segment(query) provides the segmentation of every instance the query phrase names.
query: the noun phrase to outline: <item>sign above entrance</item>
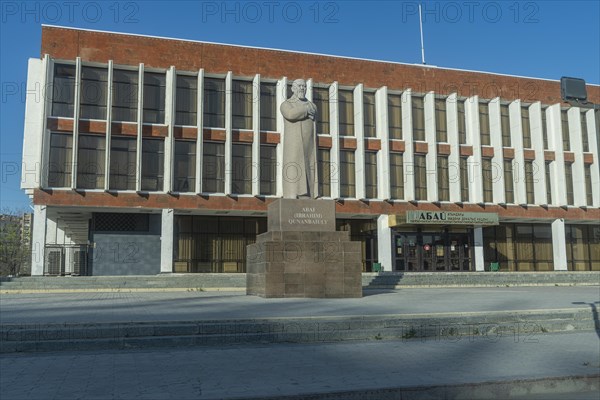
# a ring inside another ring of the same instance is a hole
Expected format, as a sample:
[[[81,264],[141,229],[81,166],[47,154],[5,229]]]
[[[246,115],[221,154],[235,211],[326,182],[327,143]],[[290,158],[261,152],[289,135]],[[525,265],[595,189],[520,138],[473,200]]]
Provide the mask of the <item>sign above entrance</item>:
[[[406,224],[441,225],[473,225],[482,226],[499,225],[498,213],[453,212],[439,211],[408,211],[403,215],[391,215],[389,221],[389,226],[391,227]]]

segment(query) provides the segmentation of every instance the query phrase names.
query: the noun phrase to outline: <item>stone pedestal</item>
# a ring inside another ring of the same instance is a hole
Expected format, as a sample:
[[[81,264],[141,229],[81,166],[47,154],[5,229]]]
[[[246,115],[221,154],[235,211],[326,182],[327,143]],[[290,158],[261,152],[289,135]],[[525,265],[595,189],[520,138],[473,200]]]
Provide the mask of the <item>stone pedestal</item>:
[[[362,270],[360,242],[351,242],[349,232],[335,230],[335,202],[331,200],[293,199],[279,199],[268,206],[268,232],[258,235],[256,243],[247,247],[247,294],[265,297],[294,297],[337,298],[362,297],[362,287],[361,276]]]

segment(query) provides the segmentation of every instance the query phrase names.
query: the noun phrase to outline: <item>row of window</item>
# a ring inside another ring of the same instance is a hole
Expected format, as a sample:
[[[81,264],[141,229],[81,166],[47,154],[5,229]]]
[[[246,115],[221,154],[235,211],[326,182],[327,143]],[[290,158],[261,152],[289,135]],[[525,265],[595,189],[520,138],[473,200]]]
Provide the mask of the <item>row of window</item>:
[[[448,156],[438,155],[437,160],[437,171],[427,170],[426,155],[415,154],[413,168],[416,200],[427,200],[427,175],[436,172],[438,201],[450,201],[450,184],[461,182],[461,201],[469,202],[469,166],[467,157],[461,157],[458,165],[450,165]],[[100,135],[80,134],[79,139],[76,187],[83,189],[104,189],[106,146],[106,138]],[[137,140],[131,137],[113,136],[110,142],[109,190],[136,190]],[[72,134],[51,133],[48,183],[49,187],[71,187],[72,178],[71,166],[73,146]],[[162,191],[164,186],[165,139],[142,138],[141,191]],[[196,141],[175,140],[173,167],[173,190],[177,192],[196,192]],[[514,160],[504,160],[505,203],[515,203],[514,183],[525,179],[527,204],[534,204],[534,184],[538,179],[538,173],[545,173],[548,203],[552,203],[550,171],[551,162],[545,162],[543,171],[532,161],[525,161],[525,177],[520,177],[515,173]],[[202,168],[202,191],[206,193],[223,193],[225,177],[225,144],[221,142],[205,142],[203,147]],[[253,180],[257,178],[254,173],[251,144],[233,143],[232,148],[232,162],[231,173],[233,194],[251,194]],[[261,145],[260,150],[260,195],[276,195],[276,146]],[[356,198],[355,151],[343,149],[340,153],[340,196],[346,198]],[[392,152],[390,156],[390,198],[395,199],[404,199],[404,187],[406,183],[404,175],[403,154]],[[370,199],[378,198],[378,173],[377,152],[367,151],[365,155],[365,196]],[[331,178],[332,166],[329,149],[318,149],[318,167],[319,193],[327,197],[331,197]],[[482,158],[483,202],[493,203],[493,182],[499,178],[490,158]],[[574,205],[574,190],[571,164],[566,163],[565,170],[568,205]],[[587,205],[592,206],[591,166],[587,163],[584,167]]]
[[[252,129],[253,102],[260,101],[260,129],[266,131],[276,131],[277,108],[276,104],[277,82],[260,82],[260,99],[254,99],[253,83],[246,80],[232,79],[232,128],[237,129]],[[106,68],[83,66],[81,72],[80,119],[107,119],[108,73]],[[136,122],[138,118],[139,71],[113,69],[112,121]],[[142,122],[165,124],[166,73],[143,72]],[[74,117],[74,109],[76,70],[75,65],[56,63],[54,71],[52,117]],[[175,125],[197,126],[198,76],[176,74]],[[203,81],[203,114],[205,127],[225,128],[225,79],[205,77]],[[355,136],[355,107],[354,91],[350,89],[339,89],[337,93],[338,99],[339,135],[344,136]],[[330,96],[328,88],[314,87],[313,99],[319,111],[316,119],[317,133],[330,134]],[[390,93],[387,98],[389,138],[394,139],[403,139],[402,124],[402,100],[400,94]],[[376,107],[374,90],[365,90],[363,94],[363,127],[365,137],[376,137]],[[423,95],[413,94],[411,98],[413,140],[425,141],[425,115]],[[435,96],[435,114],[437,142],[447,142],[446,97]],[[490,122],[488,102],[480,101],[479,112],[481,145],[490,145]],[[500,103],[500,120],[503,147],[513,147],[510,129],[509,103]],[[520,110],[522,130],[523,148],[532,148],[529,106],[523,105]],[[457,101],[458,134],[460,144],[466,144],[465,99]],[[569,151],[570,145],[567,109],[561,110],[563,149]],[[581,125],[583,152],[589,151],[586,116],[581,114]],[[542,128],[544,148],[548,149],[548,142],[545,109],[542,109]],[[291,96],[290,84],[286,95]]]

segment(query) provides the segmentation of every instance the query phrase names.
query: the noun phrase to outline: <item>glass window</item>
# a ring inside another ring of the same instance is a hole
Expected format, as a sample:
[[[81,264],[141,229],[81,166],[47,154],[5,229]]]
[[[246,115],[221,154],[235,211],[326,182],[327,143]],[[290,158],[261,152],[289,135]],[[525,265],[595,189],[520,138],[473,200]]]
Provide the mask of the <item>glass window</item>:
[[[411,98],[412,106],[413,140],[420,141],[425,141],[425,127],[424,104],[424,96],[413,95]]]
[[[252,194],[252,189],[253,166],[252,163],[252,145],[248,144],[241,144],[237,143],[232,145],[232,193],[237,194]]]
[[[464,101],[459,100],[457,103],[457,112],[458,124],[459,144],[467,144],[466,135],[466,124],[465,105]]]
[[[530,119],[529,113],[529,109],[527,106],[523,106],[521,109],[522,128],[523,138],[523,148],[532,148],[531,138]]]
[[[562,134],[563,150],[566,151],[570,151],[570,136],[568,120],[568,111],[567,109],[563,109],[562,111],[561,109],[561,126]]]
[[[574,205],[574,190],[573,183],[572,168],[572,164],[570,163],[566,163],[565,166],[566,191],[567,197],[567,205]]]
[[[354,136],[354,115],[353,92],[352,90],[348,90],[340,89],[338,92],[339,105],[338,103],[339,111],[339,132],[341,136]]]
[[[462,202],[469,202],[469,184],[468,161],[468,157],[460,157],[460,166],[461,194],[461,198]]]
[[[320,148],[317,153],[318,157],[318,162],[319,166],[318,171],[319,195],[326,197],[331,197],[331,177],[330,154],[330,150],[326,149]]]
[[[48,178],[48,187],[71,187],[72,161],[72,148],[73,150],[72,141],[73,136],[70,134],[51,133],[49,161],[48,169],[49,173]]]
[[[584,152],[589,152],[589,147],[588,132],[586,115],[586,111],[581,111],[580,117],[581,121],[582,146]]]
[[[109,186],[111,190],[136,190],[136,151],[137,147],[136,138],[113,136],[111,139],[110,170],[110,181]]]
[[[365,194],[367,199],[373,199],[377,198],[377,152],[366,151],[365,154],[365,182],[366,192]]]
[[[249,81],[233,80],[232,85],[232,127],[235,129],[252,129],[253,83]]]
[[[143,104],[143,123],[164,124],[165,118],[165,104],[166,82],[165,73],[144,72],[144,79]]]
[[[261,157],[260,172],[261,177],[260,184],[260,193],[264,195],[276,195],[276,169],[277,165],[276,146],[261,145],[260,150],[260,159]]]
[[[534,174],[535,174],[533,161],[525,161],[525,172],[526,192],[526,196],[527,204],[535,204],[534,195],[534,184],[536,180]]]
[[[363,92],[363,103],[364,125],[364,137],[376,137],[376,126],[375,103],[375,92]]]
[[[481,145],[490,145],[490,130],[489,113],[488,102],[480,102],[479,107],[480,136],[481,141]]]
[[[209,142],[205,142],[203,150],[203,192],[208,193],[224,193],[225,163],[224,153],[225,151],[225,147],[224,143]]]
[[[552,193],[551,186],[552,188],[551,171],[550,169],[551,161],[546,161],[545,164],[546,185],[547,204],[552,204]]]
[[[164,139],[157,139],[143,138],[142,143],[142,163],[141,190],[154,191],[163,191],[164,163]]]
[[[546,112],[547,108],[545,107],[541,109],[542,128],[543,144],[544,149],[548,149],[548,136],[547,131]]]
[[[483,191],[483,198],[484,202],[489,203],[493,202],[493,181],[492,160],[488,158],[482,158],[482,169]]]
[[[106,120],[108,70],[106,68],[86,67],[82,67],[81,86],[80,101],[81,105],[80,114],[81,118],[86,119],[97,119]]]
[[[313,99],[317,109],[316,127],[317,133],[326,134],[330,134],[330,126],[329,122],[330,120],[329,97],[329,88],[313,88]]]
[[[74,105],[75,85],[76,65],[57,64],[54,67],[54,74],[52,90],[53,91],[52,116],[74,118]]]
[[[402,99],[401,95],[397,94],[388,94],[388,117],[389,139],[402,139]]]
[[[438,197],[440,201],[449,201],[449,175],[448,156],[438,156],[438,166],[438,177],[437,175],[438,183]]]
[[[426,159],[426,155],[416,154],[414,156],[415,166],[414,164],[415,175],[414,173],[415,182],[415,200],[427,200],[427,180]]]
[[[566,236],[567,252],[568,269],[575,271],[600,271],[600,227],[591,225],[565,225]]]
[[[355,198],[356,194],[355,187],[355,155],[353,150],[340,150],[340,193],[341,197]]]
[[[104,189],[106,142],[105,136],[80,134],[78,138],[78,151],[77,174],[77,187],[84,189]]]
[[[592,180],[591,175],[591,165],[589,164],[584,164],[585,185],[586,189],[586,202],[587,206],[592,206],[593,204]]]
[[[506,203],[514,203],[514,182],[513,167],[512,160],[504,160],[504,172],[505,194],[505,199]]]
[[[261,92],[260,97],[260,129],[264,131],[277,131],[276,122],[277,111],[276,108],[276,97],[277,83],[261,82],[260,85]]]
[[[404,184],[403,161],[403,154],[391,152],[390,155],[390,184],[391,192],[390,194],[392,199],[404,199]]]
[[[113,99],[112,114],[112,119],[116,121],[137,122],[138,96],[138,71],[113,69],[113,91],[112,95]]]
[[[176,102],[176,118],[175,125],[196,126],[197,124],[197,99],[198,77],[194,76],[177,75]]]
[[[447,142],[447,130],[446,107],[446,98],[436,98],[435,101],[435,112],[436,128],[436,132],[437,142]]]
[[[502,138],[502,147],[511,147],[511,134],[510,127],[509,108],[509,104],[501,104],[500,107],[501,126]]]
[[[174,176],[173,189],[176,192],[195,192],[196,153],[196,142],[194,141],[175,140],[174,165],[174,169],[173,178]]]
[[[225,83],[224,79],[210,78],[205,78],[204,85],[204,124],[206,127],[217,128],[225,128]]]

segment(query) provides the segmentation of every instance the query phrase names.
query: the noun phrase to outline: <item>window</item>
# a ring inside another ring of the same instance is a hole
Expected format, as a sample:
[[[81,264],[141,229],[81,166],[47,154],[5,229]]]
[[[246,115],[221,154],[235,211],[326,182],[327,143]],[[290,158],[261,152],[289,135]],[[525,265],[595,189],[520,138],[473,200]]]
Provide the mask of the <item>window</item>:
[[[233,80],[232,85],[232,127],[235,129],[252,129],[253,83],[249,81]]]
[[[468,157],[460,157],[460,169],[461,191],[461,198],[462,202],[469,202],[469,184],[468,161]]]
[[[501,104],[500,107],[501,126],[502,140],[502,147],[511,147],[511,134],[510,127],[509,108],[509,104]]]
[[[330,149],[325,149],[319,148],[317,153],[319,166],[318,170],[318,174],[319,194],[325,197],[331,197],[331,178],[330,171],[331,173],[330,160]]]
[[[373,199],[377,198],[377,152],[373,152],[367,151],[365,154],[365,186],[366,190],[365,195],[367,199]]]
[[[563,109],[562,111],[561,109],[561,126],[562,134],[563,150],[566,151],[570,151],[570,136],[568,120],[568,111],[567,109]]]
[[[464,101],[459,100],[457,103],[457,112],[458,124],[459,144],[467,144],[466,135],[466,124],[465,105]]]
[[[340,193],[341,197],[346,197],[353,198],[356,196],[355,185],[355,156],[354,151],[350,150],[341,150],[340,153]]]
[[[175,125],[196,126],[197,124],[197,100],[198,78],[195,76],[177,75],[176,102],[176,114]]]
[[[136,154],[137,144],[135,138],[112,136],[111,141],[110,166],[110,181],[109,186],[111,190],[136,190]]]
[[[490,132],[489,113],[488,102],[484,102],[479,104],[479,113],[480,131],[480,135],[481,145],[485,145],[490,146]]]
[[[574,205],[574,190],[573,183],[572,168],[572,164],[568,162],[565,166],[566,191],[567,195],[567,205]]]
[[[138,71],[113,69],[113,91],[112,95],[113,99],[112,114],[113,121],[137,122],[138,97]]]
[[[75,65],[55,64],[54,68],[53,93],[52,116],[74,118],[75,77],[76,73],[76,69]]]
[[[543,144],[544,149],[548,149],[548,136],[547,131],[546,112],[547,108],[542,108],[541,111],[542,128]]]
[[[196,142],[194,141],[175,140],[174,163],[174,170],[173,175],[174,179],[173,186],[173,190],[177,192],[194,192],[195,190],[196,153]]]
[[[534,176],[535,173],[533,161],[525,161],[525,171],[526,193],[526,198],[527,204],[535,204],[534,193],[534,184],[536,180]]]
[[[437,142],[447,142],[447,130],[446,107],[446,98],[435,98],[435,109],[436,131],[436,138]]]
[[[84,119],[98,119],[102,120],[106,119],[107,95],[107,88],[108,72],[106,68],[86,67],[82,68],[80,101],[81,105],[80,113],[80,117]]]
[[[339,134],[342,136],[354,136],[354,115],[353,92],[352,90],[346,90],[340,89],[338,92],[339,106]]]
[[[427,180],[426,159],[426,155],[414,154],[414,164],[415,194],[415,200],[427,200]]]
[[[206,78],[204,84],[204,124],[206,127],[217,128],[225,128],[225,82],[223,79],[211,78]]]
[[[449,161],[447,156],[438,156],[437,160],[438,164],[438,177],[437,175],[438,183],[438,197],[439,201],[449,201],[449,168],[448,161]]]
[[[225,149],[224,143],[206,142],[205,141],[203,151],[203,192],[208,193],[224,193],[225,163],[224,155]]]
[[[538,224],[503,224],[499,226],[484,228],[484,245],[485,262],[487,266],[492,262],[500,262],[500,270],[507,271],[548,271],[553,269],[552,229],[550,225]]]
[[[593,204],[592,180],[591,175],[591,165],[589,164],[584,164],[585,185],[586,189],[586,205],[588,206],[592,206]]]
[[[581,126],[582,142],[582,146],[583,152],[589,152],[589,146],[588,131],[587,126],[586,113],[585,111],[581,111],[580,120],[581,118]]]
[[[293,93],[292,89],[293,83],[293,82],[287,84],[286,93],[286,99],[288,99],[292,97]]]
[[[567,252],[568,270],[575,271],[600,271],[600,227],[592,225],[565,225]]]
[[[375,103],[375,92],[363,92],[363,103],[364,125],[364,137],[376,137],[376,126]]]
[[[552,204],[552,193],[551,189],[552,185],[550,166],[551,165],[551,161],[546,161],[545,164],[546,187],[547,203],[548,204]]]
[[[164,139],[155,139],[143,138],[142,143],[142,163],[141,190],[156,191],[163,191],[164,161]]]
[[[164,124],[165,120],[165,104],[166,82],[165,73],[144,72],[144,79],[143,102],[143,123]]]
[[[313,97],[314,103],[317,108],[316,129],[317,133],[328,134],[330,133],[330,126],[329,122],[330,118],[329,99],[329,90],[326,88],[313,88]]]
[[[105,136],[80,134],[78,140],[77,184],[77,188],[88,189],[104,189],[106,142]]]
[[[260,193],[263,195],[276,195],[276,169],[277,165],[276,148],[275,146],[262,145],[260,148]]]
[[[248,144],[241,144],[237,143],[232,145],[232,193],[237,194],[252,194],[252,179],[253,175],[252,156],[252,145]]]
[[[261,91],[260,96],[260,130],[267,131],[277,131],[276,122],[276,117],[277,113],[276,106],[276,94],[277,84],[275,83],[261,82],[260,87]]]
[[[504,172],[505,194],[505,199],[506,203],[514,203],[514,183],[513,164],[512,160],[504,160]]]
[[[51,132],[50,149],[48,171],[49,171],[48,180],[48,187],[71,187],[72,161],[72,140],[73,136],[70,134],[63,134]]]
[[[401,95],[397,94],[388,94],[388,119],[389,139],[402,139],[402,99]]]
[[[403,161],[403,154],[391,152],[389,158],[390,156],[390,188],[391,190],[390,195],[392,199],[404,199],[404,184]]]
[[[423,96],[414,95],[411,97],[412,107],[413,140],[424,141],[425,139],[425,128],[424,105],[424,100]]]
[[[526,105],[521,108],[522,131],[523,137],[523,148],[532,148],[531,137],[530,120],[529,109]]]
[[[483,191],[483,202],[489,203],[493,202],[493,179],[492,164],[492,160],[488,158],[482,158],[482,169]]]

